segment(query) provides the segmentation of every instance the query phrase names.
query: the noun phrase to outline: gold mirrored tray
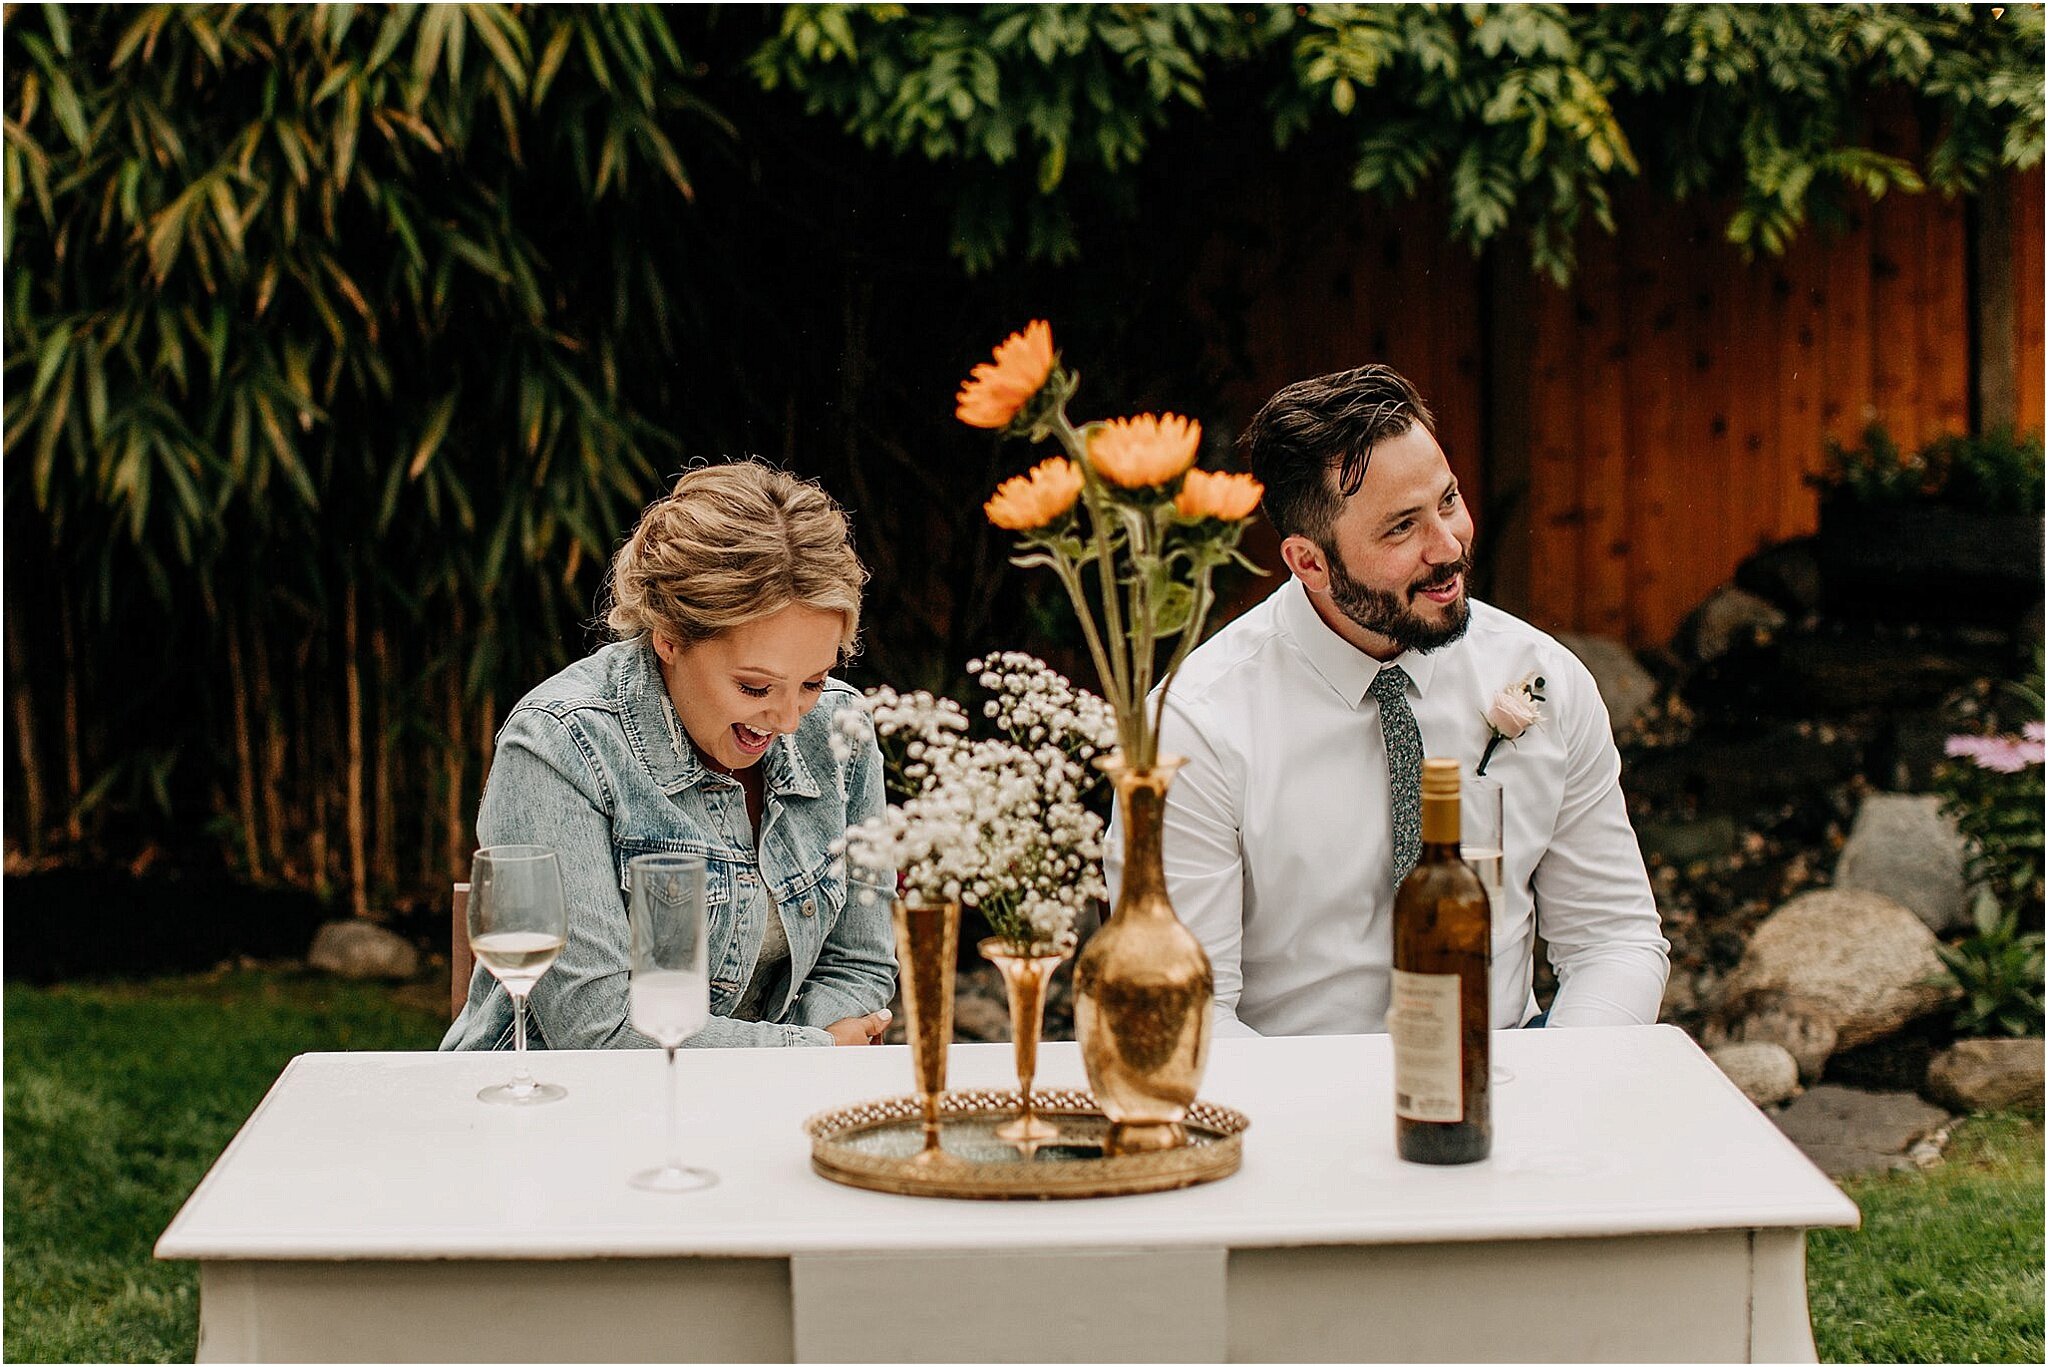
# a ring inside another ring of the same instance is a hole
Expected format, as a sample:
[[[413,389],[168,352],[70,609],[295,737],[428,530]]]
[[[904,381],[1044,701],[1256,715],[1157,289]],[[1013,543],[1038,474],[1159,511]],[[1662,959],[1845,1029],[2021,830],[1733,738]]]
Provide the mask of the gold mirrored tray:
[[[1035,1111],[1061,1131],[1057,1138],[1030,1146],[995,1137],[995,1128],[1016,1116],[1020,1098],[1015,1088],[944,1092],[940,1109],[942,1160],[923,1158],[922,1112],[916,1095],[870,1101],[815,1115],[806,1121],[815,1172],[839,1183],[896,1194],[975,1199],[1054,1199],[1137,1194],[1185,1187],[1226,1177],[1238,1169],[1248,1117],[1233,1109],[1198,1100],[1187,1117],[1188,1145],[1167,1151],[1116,1155],[1103,1152],[1110,1123],[1087,1090],[1034,1090]]]

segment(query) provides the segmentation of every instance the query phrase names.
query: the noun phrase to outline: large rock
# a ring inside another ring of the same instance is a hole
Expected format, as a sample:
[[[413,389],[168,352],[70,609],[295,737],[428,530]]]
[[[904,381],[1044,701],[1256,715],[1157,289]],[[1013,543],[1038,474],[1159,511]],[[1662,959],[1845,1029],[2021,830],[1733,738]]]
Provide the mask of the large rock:
[[[1606,637],[1561,633],[1556,638],[1575,654],[1592,674],[1601,697],[1609,713],[1612,730],[1617,736],[1636,720],[1652,701],[1656,691],[1655,680],[1621,641]]]
[[[1761,1107],[1768,1107],[1790,1099],[1800,1092],[1798,1065],[1791,1054],[1779,1045],[1767,1042],[1746,1042],[1726,1045],[1711,1051],[1710,1056],[1715,1063],[1753,1103]]]
[[[1803,894],[1759,924],[1737,969],[1724,981],[1718,1006],[1704,1036],[1709,1047],[1742,1041],[1778,1043],[1794,1056],[1804,1080],[1815,1081],[1830,1054],[1888,1036],[1954,998],[1958,990],[1947,980],[1932,932],[1909,909],[1878,893],[1831,889]]]
[[[1965,876],[1966,844],[1952,821],[1940,812],[1940,798],[1930,795],[1872,793],[1864,799],[1837,864],[1834,883],[1838,889],[1878,892],[1909,908],[1937,935],[1969,923],[1970,896]]]
[[[2044,1096],[2044,1041],[2037,1039],[1982,1039],[1961,1041],[1931,1060],[1923,1092],[1932,1100],[1960,1111],[1984,1111],[2023,1107],[2042,1108]]]
[[[346,978],[359,980],[412,978],[419,970],[419,955],[414,946],[400,936],[362,919],[329,922],[319,927],[308,955],[308,966]]]
[[[1815,1086],[1773,1118],[1783,1133],[1832,1178],[1863,1172],[1913,1168],[1922,1165],[1914,1149],[1933,1136],[1939,1142],[1950,1116],[1907,1093],[1868,1092],[1832,1085]]]
[[[1757,645],[1769,640],[1786,622],[1786,614],[1760,596],[1733,585],[1720,586],[1695,608],[1682,625],[1676,639],[1682,653],[1694,661],[1705,662],[1721,658],[1737,647]]]
[[[1803,617],[1819,609],[1824,595],[1819,563],[1811,537],[1771,545],[1745,559],[1736,570],[1734,580],[1737,586],[1760,596],[1793,616]]]

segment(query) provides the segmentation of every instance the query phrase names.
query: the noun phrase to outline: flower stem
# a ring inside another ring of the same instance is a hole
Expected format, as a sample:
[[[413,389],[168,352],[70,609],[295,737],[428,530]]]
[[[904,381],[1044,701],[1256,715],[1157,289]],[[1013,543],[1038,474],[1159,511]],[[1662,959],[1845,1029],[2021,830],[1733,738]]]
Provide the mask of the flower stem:
[[[1088,506],[1090,527],[1096,550],[1110,672],[1103,681],[1119,721],[1119,740],[1129,753],[1138,749],[1142,739],[1143,717],[1137,710],[1143,700],[1131,698],[1127,654],[1135,646],[1124,629],[1115,565],[1106,528],[1106,502],[1101,483],[1079,433],[1072,425],[1062,406],[1055,416],[1055,434],[1083,474],[1085,500]],[[1076,606],[1087,617],[1085,602]]]
[[[1503,737],[1501,732],[1495,730],[1492,734],[1475,769],[1475,776],[1485,776],[1486,768]]]
[[[1163,719],[1163,708],[1172,683],[1199,636],[1200,629],[1212,605],[1211,582],[1213,567],[1204,563],[1195,576],[1194,598],[1186,625],[1165,670],[1154,707],[1150,731],[1155,747]],[[1148,763],[1157,760],[1155,755]]]
[[[1077,568],[1058,546],[1048,541],[1040,541],[1052,559],[1052,567],[1069,595],[1079,620],[1092,661],[1114,708],[1116,704],[1111,664],[1100,637]]]

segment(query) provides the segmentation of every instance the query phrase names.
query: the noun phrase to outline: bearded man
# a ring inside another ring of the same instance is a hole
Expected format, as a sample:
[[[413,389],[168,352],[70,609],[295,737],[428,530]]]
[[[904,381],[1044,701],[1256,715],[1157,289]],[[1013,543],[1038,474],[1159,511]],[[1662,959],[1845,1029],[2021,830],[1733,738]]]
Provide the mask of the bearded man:
[[[1455,757],[1469,776],[1500,729],[1527,728],[1493,749],[1485,770],[1505,792],[1504,893],[1493,910],[1492,1020],[1495,1028],[1653,1023],[1659,1010],[1669,952],[1626,808],[1608,714],[1589,671],[1551,636],[1467,594],[1474,526],[1420,396],[1397,371],[1375,364],[1286,386],[1263,407],[1241,438],[1290,576],[1274,593],[1190,654],[1166,701],[1159,750],[1187,760],[1168,794],[1164,863],[1173,905],[1212,957],[1217,1035],[1382,1032],[1388,1002],[1394,892],[1418,854],[1420,757]],[[1533,938],[1542,935],[1559,982],[1552,1008],[1541,1017],[1533,993]],[[1113,833],[1107,870],[1112,891],[1120,884],[1121,840]],[[1523,685],[1543,695],[1532,711]]]

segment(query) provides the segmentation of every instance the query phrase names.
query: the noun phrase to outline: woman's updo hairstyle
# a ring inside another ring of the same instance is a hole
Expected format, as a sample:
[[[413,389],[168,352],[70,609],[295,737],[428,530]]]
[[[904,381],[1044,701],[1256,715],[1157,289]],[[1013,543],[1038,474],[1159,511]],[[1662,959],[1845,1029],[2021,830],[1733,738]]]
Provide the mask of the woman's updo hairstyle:
[[[669,494],[649,507],[611,563],[606,624],[619,640],[655,631],[684,646],[694,645],[797,603],[842,616],[841,652],[848,655],[857,636],[862,588],[868,575],[854,551],[846,513],[821,488],[761,462],[748,460],[694,469],[682,475]]]

